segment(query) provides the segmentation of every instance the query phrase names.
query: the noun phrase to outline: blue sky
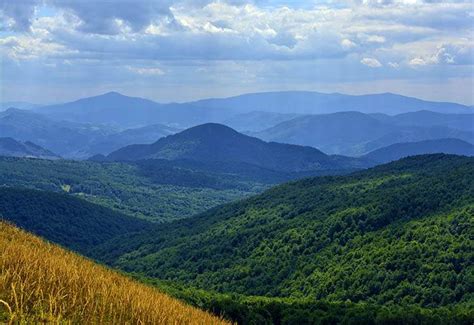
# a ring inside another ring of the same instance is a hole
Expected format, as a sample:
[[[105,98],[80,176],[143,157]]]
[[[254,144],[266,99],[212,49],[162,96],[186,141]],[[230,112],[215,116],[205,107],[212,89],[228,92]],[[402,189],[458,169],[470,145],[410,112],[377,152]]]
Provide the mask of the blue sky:
[[[104,1],[80,0],[0,0],[0,101],[22,100],[38,103],[60,102],[112,91],[150,98],[161,102],[184,101],[207,97],[222,97],[248,92],[283,90],[309,90],[355,94],[393,92],[427,99],[458,102],[473,105],[474,43],[474,9],[472,1],[372,0],[324,1],[162,0],[126,0]]]

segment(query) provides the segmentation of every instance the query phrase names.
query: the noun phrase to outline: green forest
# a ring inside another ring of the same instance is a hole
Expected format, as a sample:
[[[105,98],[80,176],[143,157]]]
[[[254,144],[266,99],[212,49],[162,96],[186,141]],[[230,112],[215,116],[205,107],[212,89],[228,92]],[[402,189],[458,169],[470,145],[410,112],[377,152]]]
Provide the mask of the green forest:
[[[151,168],[148,176],[140,175],[135,164],[52,161],[2,158],[0,198],[0,217],[41,236],[110,266],[177,298],[241,324],[471,324],[474,319],[474,246],[474,158],[438,154],[412,157],[348,175],[314,177],[279,185],[253,197],[218,206],[195,216],[163,223],[149,222],[131,212],[133,205],[127,202],[127,212],[98,200],[127,194],[126,190],[141,182],[149,188],[162,167]]]
[[[9,187],[21,187],[42,190],[67,193],[131,216],[155,222],[163,222],[192,216],[215,206],[235,200],[262,191],[268,184],[230,179],[219,181],[226,186],[216,186],[216,177],[212,177],[205,173],[184,168],[171,169],[170,164],[163,163],[154,165],[154,169],[149,168],[150,163],[127,164],[123,163],[103,163],[84,161],[27,159],[21,158],[0,157],[0,186]]]
[[[115,238],[92,253],[96,258],[125,271],[148,278],[156,278],[187,286],[228,294],[251,296],[286,297],[299,303],[303,301],[348,304],[348,311],[359,306],[408,306],[432,310],[457,306],[456,317],[468,313],[473,301],[474,258],[472,249],[474,208],[474,159],[447,155],[430,155],[410,158],[350,175],[313,178],[278,186],[260,195],[241,202],[218,207],[196,217],[179,221],[129,236]]]

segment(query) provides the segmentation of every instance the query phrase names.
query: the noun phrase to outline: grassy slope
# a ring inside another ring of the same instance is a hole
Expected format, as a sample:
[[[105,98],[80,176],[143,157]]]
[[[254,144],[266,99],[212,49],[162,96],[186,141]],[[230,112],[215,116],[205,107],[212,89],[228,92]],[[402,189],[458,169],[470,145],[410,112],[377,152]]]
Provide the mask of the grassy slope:
[[[31,323],[76,323],[89,324],[98,323],[123,324],[127,323],[134,324],[144,323],[149,324],[225,324],[222,320],[207,313],[186,305],[152,288],[136,282],[76,255],[2,222],[0,228],[0,322]]]
[[[97,257],[127,271],[219,291],[255,295],[284,296],[359,302],[409,304],[431,307],[467,302],[472,299],[470,281],[473,274],[472,233],[474,197],[474,158],[439,155],[413,157],[348,176],[315,178],[282,185],[245,201],[214,209],[195,218],[180,221],[130,237],[113,240],[96,251]]]

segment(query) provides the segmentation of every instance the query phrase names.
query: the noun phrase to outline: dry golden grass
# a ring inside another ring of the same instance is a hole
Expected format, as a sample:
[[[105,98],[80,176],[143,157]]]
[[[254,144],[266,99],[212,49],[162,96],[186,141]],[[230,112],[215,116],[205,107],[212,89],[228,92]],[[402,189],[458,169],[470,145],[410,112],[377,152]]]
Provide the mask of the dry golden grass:
[[[68,251],[44,241],[13,226],[0,222],[0,322],[23,323],[60,323],[89,324],[227,324],[223,320],[190,306],[159,292],[154,288],[141,284]]]

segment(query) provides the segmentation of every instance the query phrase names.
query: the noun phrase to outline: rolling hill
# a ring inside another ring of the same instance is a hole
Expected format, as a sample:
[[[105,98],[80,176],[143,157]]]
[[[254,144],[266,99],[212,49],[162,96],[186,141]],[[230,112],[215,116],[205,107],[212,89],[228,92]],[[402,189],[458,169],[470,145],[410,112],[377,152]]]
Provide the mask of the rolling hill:
[[[11,225],[0,221],[0,298],[0,322],[7,324],[67,323],[76,324],[220,324],[231,324],[222,319],[187,305],[150,287],[139,283],[59,247],[46,242]]]
[[[474,156],[474,145],[458,139],[438,139],[436,140],[428,140],[419,142],[399,143],[373,151],[364,156],[367,159],[381,163],[385,163],[403,158],[409,156],[425,154],[442,153],[469,156]]]
[[[19,142],[12,138],[0,138],[0,156],[21,157],[39,158],[48,159],[57,159],[61,157],[33,143],[28,141],[24,142]]]
[[[153,159],[162,159],[171,160],[186,159],[204,162],[229,162],[249,164],[277,171],[292,172],[299,172],[315,170],[328,170],[347,169],[367,166],[368,162],[351,158],[328,156],[315,148],[276,143],[268,143],[256,138],[244,135],[224,125],[209,123],[191,128],[177,134],[163,138],[150,145],[133,145],[118,150],[110,154],[107,158],[112,161],[123,161]]]
[[[358,112],[342,112],[340,113],[302,116],[279,124],[263,131],[252,133],[252,135],[267,141],[274,141],[284,143],[312,146],[330,154],[339,154],[351,156],[359,156],[369,152],[392,144],[404,142],[412,142],[435,139],[448,138],[456,138],[470,142],[474,142],[474,129],[466,130],[451,128],[446,125],[468,127],[460,121],[459,116],[463,116],[468,122],[472,115],[438,114],[433,118],[432,113],[420,112],[405,114],[392,117],[382,114],[365,114]],[[440,122],[444,115],[445,123]]]
[[[125,271],[226,293],[314,299],[335,302],[348,301],[381,305],[395,304],[430,308],[472,303],[469,284],[469,275],[472,270],[472,252],[470,241],[474,210],[474,158],[438,154],[412,157],[345,176],[311,178],[278,186],[252,198],[213,209],[200,215],[113,240],[99,247],[93,254],[99,259]]]

